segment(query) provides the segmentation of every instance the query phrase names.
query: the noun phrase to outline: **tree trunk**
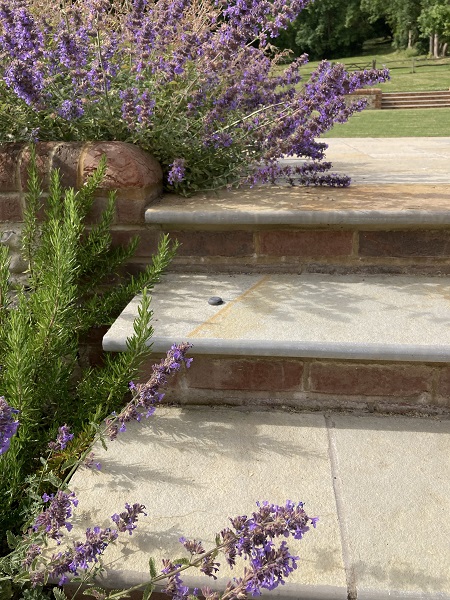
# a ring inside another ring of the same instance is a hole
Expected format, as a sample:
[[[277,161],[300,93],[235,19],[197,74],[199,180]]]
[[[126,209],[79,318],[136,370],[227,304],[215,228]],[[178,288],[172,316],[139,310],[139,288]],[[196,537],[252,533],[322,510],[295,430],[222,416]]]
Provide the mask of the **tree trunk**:
[[[441,56],[444,57],[446,56],[447,51],[448,47],[448,43],[447,42],[442,45]]]
[[[430,35],[429,38],[429,55],[432,56],[433,54],[433,35]]]
[[[410,29],[409,28],[408,35],[408,48],[412,48],[413,44],[412,42],[413,34],[412,30]]]
[[[433,57],[438,58],[439,56],[439,35],[436,33],[434,33]]]

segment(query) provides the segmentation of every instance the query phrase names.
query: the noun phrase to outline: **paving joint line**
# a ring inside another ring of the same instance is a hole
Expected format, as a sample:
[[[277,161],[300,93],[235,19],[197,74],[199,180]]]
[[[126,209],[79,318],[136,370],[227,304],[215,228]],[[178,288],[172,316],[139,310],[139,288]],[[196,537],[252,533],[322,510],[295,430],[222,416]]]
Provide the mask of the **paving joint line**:
[[[349,534],[347,524],[346,511],[342,497],[342,485],[339,472],[339,463],[336,445],[336,438],[334,434],[335,424],[332,418],[328,415],[324,415],[327,432],[328,442],[328,451],[331,469],[332,483],[335,498],[338,520],[341,542],[342,553],[347,587],[347,600],[357,600],[358,592],[357,594],[356,576],[352,556],[351,545],[349,539]]]

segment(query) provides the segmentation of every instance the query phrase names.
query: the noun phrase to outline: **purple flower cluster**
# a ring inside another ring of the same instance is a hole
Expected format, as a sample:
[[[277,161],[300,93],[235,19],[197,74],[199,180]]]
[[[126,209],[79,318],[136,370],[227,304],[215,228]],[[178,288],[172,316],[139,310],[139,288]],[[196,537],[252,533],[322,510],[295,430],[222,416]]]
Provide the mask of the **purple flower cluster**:
[[[129,386],[133,393],[133,398],[118,415],[114,415],[106,420],[107,429],[106,434],[110,440],[115,439],[118,433],[126,431],[126,423],[134,420],[140,422],[143,410],[146,417],[150,417],[164,397],[164,393],[159,390],[168,383],[168,377],[178,371],[183,363],[188,369],[193,359],[191,358],[186,358],[186,353],[193,346],[188,343],[183,343],[179,344],[174,344],[168,352],[166,358],[161,360],[159,364],[153,366],[153,373],[150,379],[144,384],[135,385],[132,381]]]
[[[110,517],[116,525],[119,532],[123,532],[128,531],[131,536],[132,532],[136,527],[136,523],[138,519],[138,515],[142,514],[146,515],[145,510],[145,506],[135,502],[132,506],[126,502],[125,506],[125,510],[119,514],[115,514]]]
[[[10,407],[3,396],[0,396],[0,456],[9,450],[11,439],[16,433],[19,426],[19,422],[15,416],[20,412],[16,409]]]
[[[85,533],[86,538],[85,542],[73,542],[73,546],[65,551],[56,553],[52,557],[46,569],[38,569],[30,574],[30,581],[34,587],[42,584],[49,578],[58,579],[59,586],[65,584],[68,580],[68,574],[77,575],[80,570],[86,570],[91,563],[98,562],[98,558],[104,551],[108,545],[116,540],[119,532],[128,531],[131,535],[136,526],[139,514],[145,514],[143,505],[136,503],[131,506],[127,503],[124,511],[111,517],[117,525],[117,530],[108,528],[104,529],[97,527],[87,529]],[[51,501],[50,507],[39,517],[35,524],[34,529],[36,531],[43,527],[50,536],[57,539],[62,536],[57,532],[63,525],[70,530],[71,526],[65,521],[70,515],[70,502],[76,506],[73,494],[61,496],[60,490],[55,496],[43,498]],[[42,550],[37,544],[31,544],[22,565],[29,567],[37,556],[41,554]],[[53,511],[50,518],[49,510]]]
[[[288,500],[284,506],[280,506],[266,502],[257,503],[258,509],[249,518],[245,515],[229,519],[233,527],[224,529],[220,534],[219,548],[224,552],[228,564],[234,568],[237,556],[245,558],[248,566],[244,570],[244,575],[229,582],[224,592],[219,594],[208,587],[201,588],[201,596],[206,600],[243,600],[250,595],[255,596],[260,595],[263,589],[272,590],[285,583],[285,579],[297,566],[298,557],[291,554],[285,540],[277,547],[274,542],[274,538],[291,536],[300,540],[309,529],[309,523],[315,528],[318,519],[308,517],[303,508],[303,503],[296,504]],[[180,566],[167,560],[164,564],[163,573],[170,574],[167,585],[164,591],[176,600],[199,598],[197,589],[191,594],[177,571]],[[220,564],[214,562],[215,552],[204,553],[203,545],[195,540],[190,541],[180,537],[181,542],[191,555],[191,560],[200,567],[201,572],[213,577]],[[198,560],[195,555],[200,555]]]
[[[173,185],[182,181],[185,177],[185,159],[176,159],[170,166],[170,170],[168,174],[168,180],[169,184]]]
[[[45,502],[49,502],[48,507],[37,517],[33,526],[33,531],[44,531],[59,544],[62,536],[60,529],[64,526],[69,532],[72,528],[72,524],[68,521],[72,514],[72,506],[78,506],[78,501],[74,493],[68,493],[60,490],[54,495],[43,494],[42,498]]]
[[[73,439],[74,435],[70,433],[70,428],[65,424],[59,428],[56,440],[49,442],[48,446],[50,450],[57,451],[63,451],[66,447],[69,442]]]
[[[368,70],[348,74],[343,66],[322,62],[306,83],[300,88],[300,68],[308,61],[305,54],[283,70],[277,64],[284,54],[274,50],[273,40],[312,0],[206,0],[198,4],[185,0],[131,0],[113,12],[107,0],[73,0],[49,18],[27,8],[37,0],[9,0],[0,4],[0,86],[12,108],[36,125],[36,114],[45,120],[46,126],[39,129],[43,140],[58,135],[66,139],[86,139],[87,132],[98,139],[121,139],[134,142],[155,155],[164,166],[168,189],[186,191],[220,186],[244,181],[251,184],[282,180],[309,185],[348,185],[349,179],[326,173],[322,161],[326,145],[316,141],[319,136],[365,107],[364,100],[344,101],[355,89],[387,80],[387,70]],[[312,163],[304,168],[279,169],[277,162],[281,157],[296,155]]]
[[[59,585],[64,585],[68,580],[67,574],[77,575],[80,569],[85,571],[91,563],[98,562],[98,558],[104,551],[109,544],[117,539],[118,535],[117,531],[107,528],[94,527],[87,529],[85,534],[86,538],[86,542],[74,542],[73,547],[63,552],[55,553],[51,558],[50,564],[46,573],[38,571],[35,578],[31,577],[31,581],[36,585],[42,583],[45,575],[53,579],[58,579]]]

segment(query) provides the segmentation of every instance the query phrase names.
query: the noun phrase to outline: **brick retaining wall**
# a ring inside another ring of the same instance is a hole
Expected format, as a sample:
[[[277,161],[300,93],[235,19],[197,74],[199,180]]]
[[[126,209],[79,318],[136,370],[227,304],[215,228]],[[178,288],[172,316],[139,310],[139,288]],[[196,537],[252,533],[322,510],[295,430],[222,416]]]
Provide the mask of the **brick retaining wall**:
[[[120,228],[132,226],[142,226],[144,219],[144,209],[154,199],[162,194],[162,171],[160,165],[153,157],[131,144],[120,142],[97,142],[93,143],[63,142],[43,142],[36,145],[38,173],[41,179],[44,196],[48,190],[50,169],[59,169],[63,187],[81,188],[87,177],[97,168],[100,157],[105,153],[107,160],[107,169],[105,177],[97,192],[95,201],[87,222],[95,222],[101,211],[106,205],[108,194],[111,190],[117,190],[116,212],[114,222],[120,240]],[[29,164],[29,149],[27,144],[8,143],[0,145],[0,243],[7,245],[10,249],[11,259],[10,269],[13,275],[20,276],[26,266],[21,259],[19,251],[27,182],[27,172]],[[126,241],[131,236],[125,234]]]
[[[360,89],[356,90],[351,94],[345,97],[347,99],[352,100],[364,98],[368,101],[367,105],[367,109],[381,109],[382,105],[382,93],[381,89],[374,88],[366,89]]]

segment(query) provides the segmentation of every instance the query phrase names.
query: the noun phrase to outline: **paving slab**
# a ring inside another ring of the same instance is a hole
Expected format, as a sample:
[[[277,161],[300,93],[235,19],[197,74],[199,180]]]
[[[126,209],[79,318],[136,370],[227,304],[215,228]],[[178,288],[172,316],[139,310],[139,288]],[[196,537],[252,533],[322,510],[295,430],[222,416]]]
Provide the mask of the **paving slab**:
[[[312,600],[353,599],[361,600],[450,599],[450,520],[450,420],[444,419],[285,412],[191,407],[160,407],[152,419],[132,424],[105,450],[99,445],[95,450],[96,458],[103,464],[100,472],[79,468],[70,483],[79,500],[70,537],[80,538],[88,525],[110,526],[109,516],[121,510],[126,501],[146,504],[148,516],[141,518],[135,532],[107,550],[105,557],[107,572],[103,580],[108,587],[136,585],[146,580],[149,554],[158,562],[164,557],[174,558],[181,555],[178,537],[202,539],[206,546],[214,545],[214,534],[227,525],[227,517],[250,513],[258,499],[281,503],[288,499],[304,501],[307,513],[319,517],[318,528],[307,533],[302,541],[292,541],[292,550],[301,557],[299,567],[285,584],[266,597]],[[213,585],[218,590],[236,573],[225,570]],[[185,580],[190,586],[205,585],[205,576],[193,575]]]
[[[349,175],[354,183],[378,184],[383,183],[450,183],[450,138],[446,137],[412,138],[332,138],[324,140],[327,144],[326,159],[333,163],[333,171]]]
[[[153,291],[152,307],[155,312],[153,346],[155,352],[165,352],[174,342],[189,341],[194,344],[193,353],[265,356],[285,356],[446,362],[450,360],[450,278],[430,278],[415,276],[339,276],[316,274],[286,275],[220,275],[171,273]],[[126,339],[131,336],[140,300],[139,296],[130,302],[103,338],[103,348],[108,351],[126,350]],[[220,296],[224,304],[217,306],[208,305],[208,298]]]
[[[295,598],[331,600],[344,600],[347,596],[346,577],[341,548],[341,541],[329,455],[328,438],[324,417],[319,414],[292,414],[280,412],[248,412],[222,409],[176,408],[161,407],[152,419],[127,426],[127,431],[110,444],[107,452],[100,447],[95,449],[96,458],[103,464],[100,473],[82,467],[73,478],[70,485],[80,499],[72,535],[78,537],[89,525],[112,526],[108,516],[121,511],[126,502],[146,504],[148,516],[141,518],[135,533],[107,551],[105,558],[108,570],[106,577],[108,587],[131,586],[145,581],[148,571],[148,558],[153,555],[159,567],[162,558],[176,558],[184,554],[179,537],[202,540],[206,548],[214,547],[215,534],[228,526],[228,517],[252,513],[256,501],[265,500],[280,504],[289,499],[305,502],[305,510],[313,516],[320,515],[320,526],[306,534],[302,541],[292,540],[289,546],[293,553],[301,557],[299,567],[289,579],[289,585],[282,586],[267,595],[276,598]],[[215,582],[202,574],[194,574],[185,580],[193,586],[209,586],[224,590],[224,583],[237,574],[224,566],[220,571],[221,579]]]
[[[359,600],[387,597],[400,600],[421,598],[425,599],[450,598],[450,437],[450,421],[401,418],[366,417],[334,415],[328,418],[331,447],[338,474],[336,485],[339,501],[341,526],[346,535],[345,550],[348,571]]]
[[[191,198],[185,198],[172,194],[166,194],[148,207],[145,216],[147,223],[169,223],[249,224],[253,223],[304,224],[385,224],[400,225],[416,223],[421,224],[450,224],[450,137],[433,138],[334,138],[323,140],[329,145],[325,158],[333,163],[333,172],[351,176],[352,184],[349,188],[271,186],[243,187],[237,190],[223,190],[207,193],[199,193]],[[280,160],[284,164],[300,165],[305,159],[290,157]]]

